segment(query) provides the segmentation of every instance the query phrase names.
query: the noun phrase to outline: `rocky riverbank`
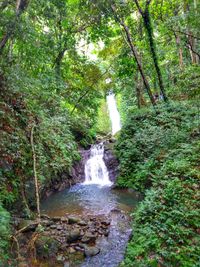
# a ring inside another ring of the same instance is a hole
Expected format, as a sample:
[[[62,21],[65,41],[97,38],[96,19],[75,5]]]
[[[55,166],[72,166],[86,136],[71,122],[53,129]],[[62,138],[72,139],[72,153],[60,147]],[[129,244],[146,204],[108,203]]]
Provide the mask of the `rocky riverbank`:
[[[40,224],[36,221],[25,220],[17,218],[15,218],[14,223],[17,230],[13,240],[13,245],[18,247],[13,250],[17,252],[19,261],[17,266],[21,267],[38,266],[43,266],[42,263],[49,264],[46,266],[76,266],[83,261],[85,257],[91,257],[96,255],[101,252],[101,247],[97,246],[96,242],[98,238],[109,236],[110,221],[111,220],[102,215],[82,217],[66,215],[66,216],[50,218],[46,215],[42,217]]]

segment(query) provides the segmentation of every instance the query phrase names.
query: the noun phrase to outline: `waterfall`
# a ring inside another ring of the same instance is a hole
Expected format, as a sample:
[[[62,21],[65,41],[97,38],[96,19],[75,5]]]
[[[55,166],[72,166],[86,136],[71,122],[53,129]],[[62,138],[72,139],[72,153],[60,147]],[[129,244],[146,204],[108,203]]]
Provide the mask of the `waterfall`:
[[[109,179],[109,174],[107,168],[103,159],[104,153],[104,144],[102,143],[94,145],[93,145],[90,150],[90,158],[86,161],[85,166],[85,180],[84,184],[91,184],[106,185],[110,185],[112,184],[110,180]]]
[[[109,93],[109,95],[107,95],[107,102],[110,118],[112,126],[112,135],[113,135],[118,132],[121,128],[120,115],[117,109],[117,106],[115,96],[113,93]]]

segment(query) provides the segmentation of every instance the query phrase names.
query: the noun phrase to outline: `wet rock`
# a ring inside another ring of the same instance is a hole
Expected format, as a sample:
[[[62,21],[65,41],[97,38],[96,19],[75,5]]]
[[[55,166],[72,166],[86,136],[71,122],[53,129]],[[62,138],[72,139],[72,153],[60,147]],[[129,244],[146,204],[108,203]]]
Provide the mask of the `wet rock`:
[[[45,220],[47,219],[43,220],[42,219],[41,224],[43,226],[50,226],[53,222],[50,220]]]
[[[82,237],[81,241],[84,243],[94,243],[96,239],[96,236],[88,232],[89,233],[84,233],[86,234]]]
[[[58,227],[54,224],[53,224],[49,227],[52,229],[56,229]]]
[[[69,216],[68,219],[68,223],[70,224],[74,224],[79,222],[80,220],[80,218],[78,217],[73,216]]]
[[[54,222],[58,222],[62,219],[60,217],[56,216],[57,217],[53,217],[52,219]]]
[[[74,247],[76,251],[79,251],[84,252],[84,248],[83,248],[79,246],[76,246]]]
[[[62,225],[57,225],[56,229],[59,231],[61,231],[63,229]]]
[[[72,254],[76,252],[76,250],[72,247],[69,248],[69,253]]]
[[[58,263],[59,262],[64,262],[65,258],[63,255],[57,255],[56,259]]]
[[[90,257],[97,255],[100,251],[101,250],[97,247],[93,246],[89,246],[85,245],[84,248],[84,252],[85,256]]]
[[[81,237],[80,230],[79,229],[75,229],[71,231],[67,236],[67,240],[70,244],[71,243],[80,239]]]
[[[54,257],[57,253],[59,249],[60,244],[59,243],[55,238],[47,236],[43,236],[43,235],[39,237],[35,242],[36,253],[38,258],[46,259],[50,257]]]
[[[61,222],[66,223],[68,223],[68,218],[66,217],[61,217]]]
[[[38,224],[36,221],[28,220],[23,220],[19,223],[18,227],[19,229],[23,229],[23,228],[25,229],[21,232],[24,232],[33,231],[37,228]]]
[[[107,237],[109,234],[110,232],[111,231],[107,230],[103,233],[105,234],[103,235]]]
[[[83,226],[87,226],[87,222],[86,222],[82,220],[78,222],[78,225]]]
[[[102,219],[101,224],[105,226],[109,226],[110,225],[110,221],[108,220],[103,220]]]
[[[41,214],[41,219],[50,220],[50,217],[49,216],[45,214]]]
[[[121,210],[117,208],[115,208],[110,211],[116,213],[121,213]]]

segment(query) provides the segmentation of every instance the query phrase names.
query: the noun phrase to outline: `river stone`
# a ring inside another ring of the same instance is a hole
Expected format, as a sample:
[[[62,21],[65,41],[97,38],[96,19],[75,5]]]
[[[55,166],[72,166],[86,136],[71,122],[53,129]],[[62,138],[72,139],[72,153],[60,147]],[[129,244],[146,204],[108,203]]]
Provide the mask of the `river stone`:
[[[108,226],[110,225],[110,221],[106,220],[102,220],[101,223],[103,225]],[[102,226],[102,227],[103,227],[104,226]]]
[[[68,217],[68,223],[70,224],[74,224],[79,222],[81,220],[77,217],[72,216]]]
[[[44,219],[46,220],[42,220],[41,223],[42,226],[50,226],[53,222],[50,220]]]
[[[54,257],[57,253],[59,249],[60,244],[59,243],[55,238],[47,236],[41,235],[43,236],[38,237],[38,238],[35,242],[36,253],[38,258],[48,259],[48,258],[53,256]]]
[[[96,236],[88,232],[89,233],[84,233],[86,234],[82,237],[81,241],[84,243],[86,243],[95,242],[96,238]]]
[[[57,217],[53,217],[52,219],[54,222],[58,222],[62,219],[60,217],[56,216]]]
[[[80,231],[79,229],[75,229],[71,231],[67,236],[67,240],[70,244],[71,243],[80,239],[81,236]]]
[[[37,222],[30,220],[22,220],[19,225],[19,227],[18,225],[19,229],[26,228],[22,231],[24,232],[33,231],[37,228],[38,224]]]
[[[41,219],[50,220],[50,217],[49,216],[45,214],[41,214]]]
[[[76,252],[76,250],[72,247],[69,248],[69,253],[72,254]]]
[[[86,222],[82,220],[77,223],[81,226],[87,226],[87,222]]]
[[[61,221],[64,223],[67,223],[68,222],[68,218],[64,217],[61,217]]]
[[[84,252],[85,256],[90,257],[97,255],[100,251],[101,250],[97,247],[93,246],[89,246],[85,245],[84,248]]]
[[[63,229],[62,225],[57,225],[56,229],[60,231]]]
[[[52,229],[56,229],[57,226],[54,224],[49,227]]]

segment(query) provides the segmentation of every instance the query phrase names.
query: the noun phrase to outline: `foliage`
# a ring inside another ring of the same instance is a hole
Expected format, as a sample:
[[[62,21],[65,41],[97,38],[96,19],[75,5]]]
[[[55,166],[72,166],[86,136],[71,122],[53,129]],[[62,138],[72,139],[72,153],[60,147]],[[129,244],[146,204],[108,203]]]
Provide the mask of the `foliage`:
[[[9,227],[10,219],[10,215],[2,206],[2,204],[0,204],[0,266],[3,266],[4,262],[8,259],[8,251],[9,243],[10,225]]]
[[[119,185],[124,186],[132,187],[139,190],[143,190],[151,184],[154,178],[155,170],[160,168],[164,162],[167,155],[168,155],[169,149],[177,149],[182,143],[189,142],[190,138],[191,129],[196,129],[198,132],[198,108],[184,103],[180,104],[175,103],[167,107],[160,107],[157,114],[152,110],[145,110],[131,114],[127,115],[127,119],[120,136],[116,148],[120,162],[120,176],[118,180]]]
[[[198,266],[199,262],[200,244],[199,229],[200,225],[199,194],[199,180],[200,176],[199,165],[199,154],[200,150],[198,118],[197,113],[197,107],[186,104],[178,104],[165,108],[160,109],[158,114],[144,111],[127,117],[128,119],[123,129],[116,148],[120,162],[121,176],[118,181],[121,186],[126,186],[145,191],[145,197],[133,215],[133,237],[128,246],[123,266]]]

